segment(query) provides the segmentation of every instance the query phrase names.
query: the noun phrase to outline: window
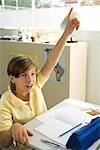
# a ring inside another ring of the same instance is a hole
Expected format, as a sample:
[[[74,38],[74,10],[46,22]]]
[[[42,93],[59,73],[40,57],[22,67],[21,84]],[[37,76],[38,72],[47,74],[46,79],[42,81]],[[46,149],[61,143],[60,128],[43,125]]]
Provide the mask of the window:
[[[75,6],[73,5],[77,6],[75,5],[86,6],[93,6],[100,5],[100,0],[0,0],[0,9],[27,9],[35,7],[36,8],[46,8],[59,7],[63,7],[72,6],[70,5]]]
[[[18,0],[18,7],[22,7],[31,8],[32,6],[32,0]]]
[[[100,0],[80,0],[80,5],[85,6],[91,6],[100,5]]]
[[[5,5],[12,6],[16,6],[16,0],[6,0],[4,1]]]
[[[57,7],[65,7],[73,5],[74,7],[74,5],[77,6],[75,5],[86,6],[91,6],[100,5],[100,0],[35,0],[35,6],[36,8],[40,8],[45,7],[43,8]]]
[[[1,9],[21,9],[32,8],[32,1],[34,0],[0,0]]]

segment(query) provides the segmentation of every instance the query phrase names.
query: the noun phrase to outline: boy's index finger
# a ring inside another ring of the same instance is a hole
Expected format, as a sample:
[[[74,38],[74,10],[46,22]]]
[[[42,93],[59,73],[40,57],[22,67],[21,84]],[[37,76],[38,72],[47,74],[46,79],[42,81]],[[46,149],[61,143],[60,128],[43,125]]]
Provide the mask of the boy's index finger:
[[[73,7],[72,7],[69,12],[68,16],[70,16],[71,13],[73,9]]]

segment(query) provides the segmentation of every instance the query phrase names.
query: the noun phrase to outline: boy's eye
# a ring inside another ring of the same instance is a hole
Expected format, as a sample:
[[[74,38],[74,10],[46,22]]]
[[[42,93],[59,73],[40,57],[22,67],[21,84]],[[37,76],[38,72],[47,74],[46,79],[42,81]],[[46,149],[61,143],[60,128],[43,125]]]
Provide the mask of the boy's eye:
[[[34,73],[33,71],[32,76],[36,75],[35,71]]]
[[[20,76],[26,76],[26,74],[20,74]]]

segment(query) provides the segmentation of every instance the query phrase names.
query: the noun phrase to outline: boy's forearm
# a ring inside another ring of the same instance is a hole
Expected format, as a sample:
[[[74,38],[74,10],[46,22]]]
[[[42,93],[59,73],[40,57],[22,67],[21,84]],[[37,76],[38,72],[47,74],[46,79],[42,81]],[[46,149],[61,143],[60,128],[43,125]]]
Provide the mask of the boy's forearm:
[[[55,46],[53,50],[53,51],[50,52],[50,54],[48,54],[48,58],[47,59],[53,63],[50,64],[55,65],[50,67],[54,67],[58,61],[62,53],[65,46],[66,41],[68,37],[68,35],[66,35],[65,31]]]
[[[52,51],[50,51],[50,54],[49,52],[47,60],[43,68],[42,69],[43,72],[41,72],[45,75],[46,75],[50,74],[53,70],[59,59],[62,53],[65,46],[66,41],[69,35],[65,30],[64,32],[57,43]]]
[[[75,18],[71,17],[73,16],[72,13],[73,8],[72,7],[68,15],[68,19],[67,19],[68,21],[65,29],[64,32],[61,37],[57,43],[54,47],[52,51],[50,51],[48,55],[47,60],[41,71],[42,71],[42,73],[46,76],[50,75],[57,63],[63,51],[66,41],[68,37],[74,30],[74,29],[78,29],[80,23],[76,17]]]
[[[11,128],[8,130],[0,132],[0,143],[1,147],[8,148],[13,142],[11,130],[13,130]]]

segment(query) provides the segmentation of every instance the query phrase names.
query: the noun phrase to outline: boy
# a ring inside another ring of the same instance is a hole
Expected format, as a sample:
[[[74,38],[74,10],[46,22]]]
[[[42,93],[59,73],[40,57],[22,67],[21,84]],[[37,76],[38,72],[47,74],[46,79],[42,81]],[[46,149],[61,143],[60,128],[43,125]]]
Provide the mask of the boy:
[[[56,65],[64,49],[65,44],[68,37],[73,31],[74,29],[78,29],[80,23],[77,18],[73,18],[73,16],[72,7],[67,18],[67,24],[65,29],[61,37],[55,46],[53,50],[49,52],[46,62],[40,71],[37,74],[37,69],[35,64],[33,62],[29,57],[21,56],[17,56],[12,58],[8,65],[7,71],[10,83],[10,89],[5,92],[2,96],[0,102],[0,138],[1,146],[6,148],[10,146],[13,142],[13,140],[16,141],[17,145],[16,149],[21,150],[23,150],[32,149],[27,146],[28,142],[28,136],[32,136],[32,135],[31,131],[27,130],[23,125],[32,119],[36,116],[46,111],[47,110],[43,95],[41,90],[45,83],[48,79],[49,78],[51,73]]]

